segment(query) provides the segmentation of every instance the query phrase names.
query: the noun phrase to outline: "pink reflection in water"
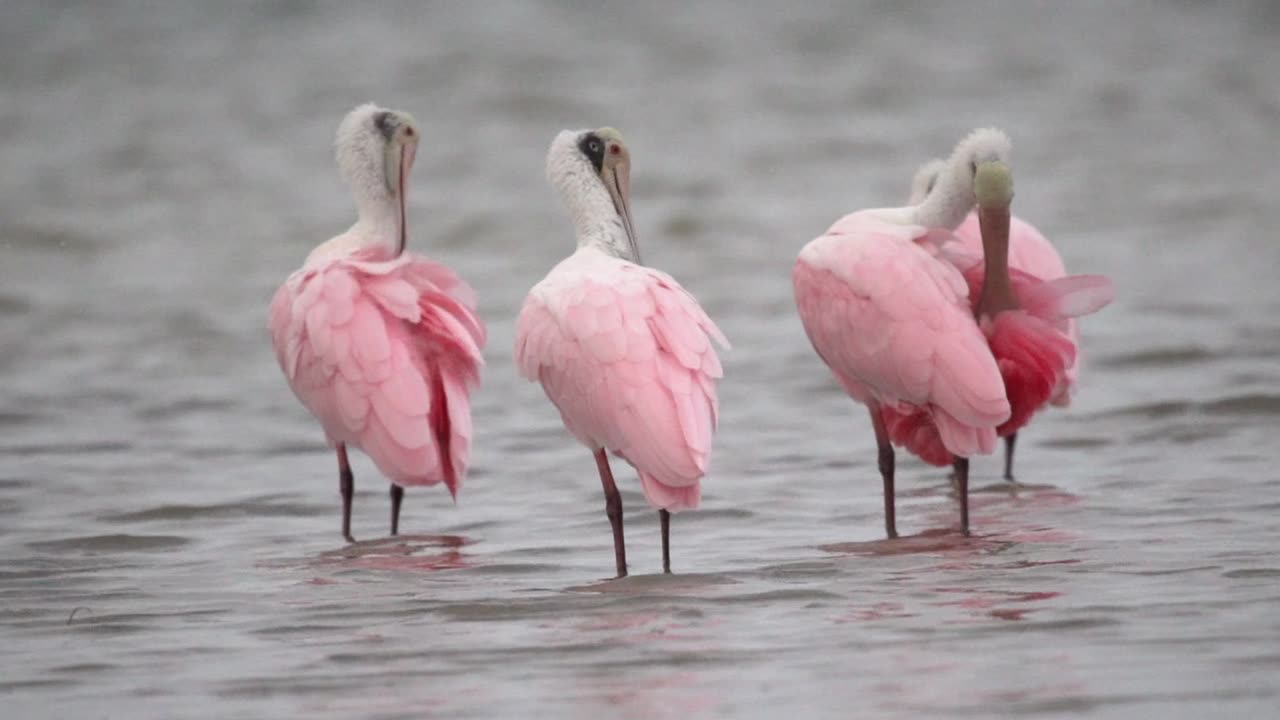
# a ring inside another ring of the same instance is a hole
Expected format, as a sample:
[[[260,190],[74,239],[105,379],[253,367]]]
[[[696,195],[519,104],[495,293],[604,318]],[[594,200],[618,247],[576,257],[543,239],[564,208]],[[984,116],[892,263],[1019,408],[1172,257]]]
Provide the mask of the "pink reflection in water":
[[[1006,535],[1009,528],[1005,527],[1010,522],[1016,523],[1031,513],[1076,505],[1081,502],[1080,496],[1049,486],[1032,486],[1003,482],[970,492],[971,528],[975,536],[987,536],[993,534]],[[955,527],[958,513],[954,492],[950,492],[951,502],[931,507],[927,517],[927,524],[948,527]]]
[[[701,630],[721,624],[718,620],[705,621],[701,618],[691,621],[676,621],[666,613],[648,611],[644,612],[622,612],[603,617],[594,617],[575,623],[572,627],[573,634],[588,633],[609,633],[609,640],[620,643],[638,645],[661,643],[682,642],[705,643],[710,637]],[[698,645],[681,645],[682,651],[692,649],[697,652]]]
[[[866,622],[893,619],[900,619],[916,617],[916,613],[907,611],[904,604],[900,602],[883,601],[874,603],[869,606],[853,608],[842,614],[836,616],[833,620],[836,624],[844,624],[858,622]]]
[[[590,617],[556,619],[543,625],[562,636],[555,639],[569,644],[598,646],[607,656],[580,666],[567,697],[574,697],[577,708],[572,717],[610,717],[653,719],[703,717],[724,700],[696,669],[684,669],[697,664],[699,658],[717,657],[726,651],[711,630],[724,623],[697,613],[676,613],[673,609],[648,603],[636,608],[619,607],[606,609]],[[573,590],[657,597],[698,592],[726,584],[726,580],[716,576],[640,575]]]
[[[935,588],[936,592],[944,594],[956,594],[965,596],[956,599],[930,602],[929,604],[940,607],[952,606],[971,611],[970,616],[975,619],[995,618],[1000,620],[1017,621],[1024,620],[1027,614],[1039,609],[1035,607],[1002,607],[1010,603],[1036,603],[1060,597],[1064,594],[1056,591],[1027,592],[994,590],[977,590],[966,588],[941,587]]]
[[[1020,546],[1039,545],[1037,556],[1057,548],[1072,555],[1083,536],[1069,530],[1040,525],[1046,515],[1028,511],[1077,505],[1081,498],[1052,488],[1020,487],[989,491],[980,501],[970,503],[974,514],[974,535],[969,538],[950,528],[932,529],[894,539],[830,544],[820,547],[826,552],[864,557],[871,564],[878,558],[918,555],[937,557],[936,564],[889,572],[885,579],[899,588],[933,593],[934,598],[910,599],[910,594],[894,593],[898,596],[885,599],[883,592],[873,603],[847,608],[831,620],[836,624],[885,621],[936,615],[938,608],[961,611],[960,617],[939,617],[939,622],[1023,621],[1036,611],[1049,607],[1064,594],[1057,588],[1005,589],[998,586],[1019,585],[1025,581],[1016,571],[1054,565],[1074,565],[1082,561],[1072,556],[1041,559],[1018,557]],[[971,578],[975,572],[988,579],[971,588],[956,585],[928,586],[951,574]],[[954,521],[954,505],[943,504],[930,511],[929,519],[944,524]]]
[[[397,536],[354,543],[341,548],[323,553],[310,564],[314,566],[414,572],[428,572],[472,567],[461,549],[474,541],[462,536],[448,535],[418,535],[414,536]]]
[[[1010,485],[1005,483],[1002,492],[991,491],[983,497],[970,499],[972,536],[966,538],[955,526],[957,512],[953,501],[930,508],[926,515],[926,523],[936,527],[896,538],[822,545],[820,549],[833,553],[881,556],[940,553],[971,557],[1001,552],[1016,544],[1027,543],[1063,544],[1080,539],[1079,535],[1068,530],[1044,527],[1029,523],[1026,519],[1036,509],[1044,510],[1076,505],[1081,502],[1081,497],[1050,487],[1031,488],[1024,485]],[[900,510],[899,528],[907,521]]]

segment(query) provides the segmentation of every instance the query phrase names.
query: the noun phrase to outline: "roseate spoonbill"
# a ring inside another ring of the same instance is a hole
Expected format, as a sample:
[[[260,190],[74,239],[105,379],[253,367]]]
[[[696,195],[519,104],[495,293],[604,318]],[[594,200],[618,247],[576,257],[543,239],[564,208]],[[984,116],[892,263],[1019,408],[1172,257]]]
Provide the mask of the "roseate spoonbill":
[[[268,318],[276,357],[292,390],[320,423],[338,458],[343,537],[353,542],[350,530],[353,478],[347,455],[348,445],[364,450],[391,483],[391,535],[397,534],[404,486],[444,484],[454,498],[467,469],[472,433],[470,391],[479,381],[486,330],[475,312],[475,293],[447,267],[407,251],[406,193],[419,137],[418,125],[410,114],[367,104],[354,109],[340,122],[336,139],[336,161],[354,196],[359,218],[349,230],[317,246],[274,295]]]
[[[617,576],[627,576],[622,501],[613,479],[607,453],[611,451],[636,468],[646,500],[659,510],[664,572],[670,573],[669,512],[699,506],[701,478],[707,471],[718,414],[715,382],[723,373],[710,337],[727,349],[728,342],[692,296],[667,274],[641,264],[630,208],[629,187],[630,152],[616,129],[561,131],[550,144],[545,173],[570,212],[579,249],[558,264],[529,293],[517,321],[514,358],[523,378],[540,382],[548,398],[559,410],[566,429],[593,453],[606,499],[606,513],[612,526]]]
[[[1098,309],[1111,299],[1106,279],[1084,276],[1045,283],[1018,272],[1013,279],[1006,263],[1012,184],[1008,138],[999,130],[981,129],[960,141],[927,199],[915,206],[858,211],[843,218],[801,250],[792,274],[799,317],[815,349],[850,396],[868,406],[877,442],[884,493],[886,533],[897,537],[894,507],[894,443],[903,446],[929,463],[954,465],[962,531],[968,533],[968,457],[993,452],[998,429],[1021,423],[1046,402],[1074,358],[1074,346],[1052,323]],[[964,271],[944,255],[954,239],[951,232],[977,203],[985,252],[983,259],[958,260]]]
[[[1066,276],[1065,264],[1054,246],[1033,226],[1014,215],[1010,222],[1008,263],[1010,267],[1044,280],[1053,280]],[[1083,356],[1079,341],[1078,325],[1073,317],[1065,321],[1067,336],[1076,346],[1076,359],[1067,369],[1063,381],[1050,400],[1050,404],[1060,407],[1069,406]],[[923,201],[933,187],[946,162],[940,159],[934,159],[921,166],[912,180],[909,204],[916,205]],[[983,255],[983,244],[977,212],[970,212],[953,233],[964,250],[979,257]],[[1005,454],[1004,479],[1013,482],[1013,458],[1017,432],[1005,436]]]

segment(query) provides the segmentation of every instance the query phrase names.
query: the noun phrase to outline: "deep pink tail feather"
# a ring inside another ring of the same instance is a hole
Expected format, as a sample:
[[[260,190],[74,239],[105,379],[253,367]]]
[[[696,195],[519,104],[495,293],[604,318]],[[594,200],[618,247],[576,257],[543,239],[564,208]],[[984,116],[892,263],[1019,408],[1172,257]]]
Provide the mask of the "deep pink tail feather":
[[[1065,379],[1068,368],[1075,362],[1075,346],[1065,334],[1044,321],[1020,310],[1000,313],[983,327],[1004,381],[1011,409],[1011,417],[997,428],[997,433],[1002,437],[1016,432],[1028,423],[1033,415],[1049,403],[1056,390]]]
[[[927,463],[937,466],[949,466],[955,456],[966,457],[994,452],[997,435],[996,430],[990,427],[977,427],[961,422],[939,407],[900,409],[882,406],[880,411],[891,441],[895,445],[903,448]]]
[[[452,496],[456,498],[458,487],[458,472],[454,464],[452,431],[450,417],[450,404],[441,375],[437,372],[433,378],[434,402],[430,412],[430,422],[437,446],[440,450],[440,465],[444,483]]]
[[[1039,409],[1061,398],[1076,360],[1076,349],[1067,320],[1098,311],[1113,298],[1113,287],[1107,278],[1094,275],[1078,275],[1043,281],[1019,270],[1011,270],[1014,292],[1024,309],[1000,313],[982,326],[1005,386],[1011,410],[1010,417],[993,431],[961,424],[938,409],[882,407],[881,412],[892,442],[934,466],[950,465],[954,448],[956,455],[967,456],[961,448],[968,446],[987,454],[994,449],[995,438],[1008,436],[1025,426]],[[963,269],[974,306],[980,295],[984,272],[980,262]]]
[[[1003,377],[1012,412],[1009,419],[998,427],[997,432],[1002,437],[1016,432],[1027,424],[1035,413],[1053,401],[1060,401],[1076,364],[1077,347],[1069,320],[1101,310],[1113,300],[1113,286],[1107,278],[1096,275],[1076,275],[1044,280],[1021,270],[1010,269],[1011,286],[1022,309],[998,314],[995,318],[983,322],[983,329]],[[985,269],[981,263],[963,270],[975,307],[985,278]]]
[[[944,466],[951,463],[953,455],[942,442],[938,428],[933,418],[926,410],[917,408],[906,412],[890,407],[881,407],[881,414],[890,438],[893,444],[906,450],[927,463],[937,466]]]

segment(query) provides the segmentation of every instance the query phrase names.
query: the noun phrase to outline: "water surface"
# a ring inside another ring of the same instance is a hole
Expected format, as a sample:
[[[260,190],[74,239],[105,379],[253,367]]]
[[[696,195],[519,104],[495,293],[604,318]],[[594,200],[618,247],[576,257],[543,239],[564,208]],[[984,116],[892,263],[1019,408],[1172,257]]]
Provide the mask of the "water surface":
[[[665,2],[610,7],[540,3],[356,6],[302,3],[189,6],[18,1],[0,7],[0,378],[0,680],[7,717],[421,718],[558,717],[1266,717],[1280,707],[1280,500],[1276,488],[1280,340],[1275,139],[1280,122],[1280,17],[1273,4],[1113,3],[833,3],[788,9]],[[873,440],[864,413],[840,393],[808,346],[790,303],[789,266],[799,248],[846,210],[901,202],[914,167],[978,124],[1001,124],[1016,140],[1017,211],[1055,239],[1072,270],[1110,274],[1119,299],[1083,325],[1088,367],[1074,407],[1042,415],[1019,442],[1019,491],[1003,487],[996,458],[974,462],[974,538],[950,533],[957,512],[942,473],[903,459],[898,527],[913,538],[885,544]],[[355,546],[341,543],[334,459],[277,371],[263,326],[269,295],[310,249],[351,222],[351,205],[331,163],[332,133],[342,112],[367,99],[414,111],[425,129],[411,201],[413,246],[452,265],[478,289],[492,336],[483,388],[475,397],[475,464],[456,507],[441,488],[407,494],[402,538],[387,538],[387,487],[363,456],[356,461]],[[573,247],[567,221],[541,175],[545,146],[561,127],[620,126],[634,149],[634,212],[647,262],[674,271],[733,340],[722,388],[723,421],[702,510],[673,520],[674,576],[661,577],[656,518],[621,467],[633,577],[613,583],[609,528],[591,458],[567,436],[540,390],[517,380],[510,359],[513,320],[525,291]]]

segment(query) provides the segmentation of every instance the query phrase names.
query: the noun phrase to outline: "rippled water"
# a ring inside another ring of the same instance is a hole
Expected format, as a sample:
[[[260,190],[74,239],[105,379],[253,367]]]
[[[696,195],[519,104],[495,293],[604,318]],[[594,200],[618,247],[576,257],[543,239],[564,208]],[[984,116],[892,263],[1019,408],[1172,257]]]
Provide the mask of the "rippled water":
[[[954,5],[843,3],[768,10],[737,4],[453,4],[434,7],[295,3],[177,6],[16,1],[0,7],[0,648],[4,717],[781,717],[1265,717],[1280,708],[1280,450],[1280,308],[1276,136],[1280,123],[1280,14],[1273,3],[993,3]],[[1047,413],[1021,437],[1017,493],[999,483],[997,459],[975,462],[974,539],[947,533],[957,514],[940,471],[902,461],[899,528],[917,537],[884,543],[872,437],[864,414],[837,390],[806,343],[790,302],[789,266],[798,248],[846,210],[900,202],[915,165],[986,122],[1004,125],[1016,139],[1017,211],[1057,241],[1071,269],[1110,274],[1120,288],[1117,303],[1083,324],[1089,364],[1074,408]],[[412,195],[413,245],[453,265],[477,287],[492,338],[484,387],[475,400],[475,465],[456,507],[439,488],[407,494],[403,537],[388,540],[386,486],[362,456],[356,464],[356,546],[341,543],[334,459],[280,377],[263,326],[268,296],[313,245],[346,226],[352,210],[329,157],[332,132],[343,111],[368,98],[413,111],[426,128]],[[678,275],[730,335],[722,424],[702,511],[673,520],[674,576],[661,577],[657,525],[629,471],[622,474],[633,577],[613,583],[609,531],[591,458],[567,436],[538,388],[517,381],[509,358],[513,319],[525,291],[573,246],[567,223],[541,175],[544,147],[558,128],[618,125],[633,144],[636,220],[647,260]]]

